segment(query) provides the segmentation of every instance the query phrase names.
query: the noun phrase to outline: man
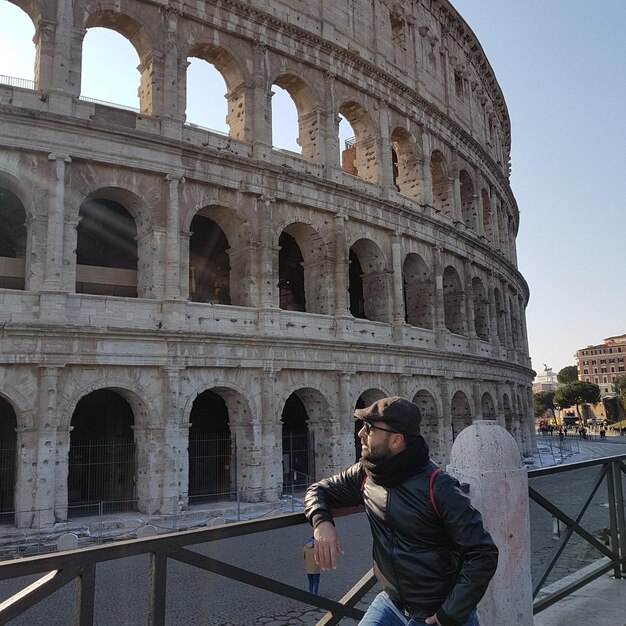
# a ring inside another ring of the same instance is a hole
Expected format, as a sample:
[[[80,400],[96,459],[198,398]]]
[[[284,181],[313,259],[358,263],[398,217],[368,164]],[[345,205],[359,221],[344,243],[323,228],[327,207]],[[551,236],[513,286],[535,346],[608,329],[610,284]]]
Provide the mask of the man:
[[[369,407],[355,411],[355,418],[364,422],[358,434],[362,444],[361,460],[337,475],[310,485],[305,497],[305,513],[314,530],[316,559],[323,570],[335,569],[342,550],[334,525],[331,508],[364,504],[373,537],[374,570],[382,590],[370,606],[361,622],[361,626],[418,626],[436,624],[443,626],[478,625],[475,609],[496,569],[498,552],[489,534],[484,530],[481,517],[460,489],[457,481],[443,472],[433,474],[439,468],[429,458],[429,448],[420,433],[421,416],[417,406],[401,397],[389,397],[376,402]]]

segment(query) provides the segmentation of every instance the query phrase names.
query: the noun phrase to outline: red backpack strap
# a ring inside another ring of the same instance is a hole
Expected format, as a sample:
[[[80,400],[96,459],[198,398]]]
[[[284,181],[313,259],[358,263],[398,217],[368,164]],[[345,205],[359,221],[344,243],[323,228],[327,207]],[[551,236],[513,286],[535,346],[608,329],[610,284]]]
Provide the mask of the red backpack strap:
[[[430,477],[429,484],[429,495],[431,504],[435,512],[440,519],[441,517],[439,511],[434,498],[433,491],[433,486],[434,480],[436,476],[441,470],[440,468],[436,468],[432,473]]]

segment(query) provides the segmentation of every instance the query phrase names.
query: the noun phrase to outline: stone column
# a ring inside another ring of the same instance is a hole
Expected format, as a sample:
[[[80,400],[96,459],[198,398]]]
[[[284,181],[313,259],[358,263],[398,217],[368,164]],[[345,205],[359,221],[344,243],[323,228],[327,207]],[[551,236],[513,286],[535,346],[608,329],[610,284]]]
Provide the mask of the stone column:
[[[55,478],[54,513],[55,521],[66,521],[68,518],[68,499],[69,457],[72,426],[68,423],[58,425],[56,432]]]
[[[422,189],[421,200],[422,205],[433,207],[433,201],[432,176],[430,153],[430,143],[425,133],[423,135],[423,158],[421,170],[421,177],[420,188]]]
[[[162,386],[164,415],[163,416],[163,439],[158,442],[160,449],[162,487],[158,496],[161,501],[159,509],[162,514],[171,514],[187,507],[188,483],[188,428],[181,427],[182,413],[180,402],[180,388],[181,374],[185,371],[185,367],[169,365],[163,368]]]
[[[264,368],[261,373],[261,415],[260,419],[262,436],[262,442],[261,446],[264,451],[260,471],[262,477],[263,501],[268,502],[278,501],[282,491],[282,434],[280,423],[275,414],[274,399],[275,373],[272,369]]]
[[[492,348],[500,345],[500,342],[498,334],[498,317],[499,313],[496,308],[496,304],[494,294],[495,289],[493,272],[490,272],[488,276],[488,297],[490,321],[490,331]]]
[[[441,400],[442,412],[439,416],[439,434],[441,458],[442,463],[448,460],[452,444],[451,398],[450,395],[450,385],[452,381],[452,377],[445,377],[440,379]]]
[[[506,429],[506,424],[504,410],[504,405],[503,398],[505,391],[505,385],[499,381],[496,386],[497,390],[497,409],[497,421],[499,425]]]
[[[259,296],[258,306],[259,310],[259,330],[266,334],[274,334],[279,332],[278,309],[276,305],[277,301],[278,266],[278,249],[273,244],[272,236],[273,232],[273,205],[276,201],[274,197],[263,195],[257,201],[258,228],[259,238],[259,257],[258,274]]]
[[[443,283],[443,265],[441,256],[441,248],[433,248],[433,275],[435,288],[434,291],[434,313],[433,326],[436,333],[436,341],[439,348],[444,349],[448,333],[445,323],[445,313]]]
[[[505,319],[505,343],[508,348],[513,348],[513,343],[511,316],[512,313],[509,304],[509,291],[507,283],[502,283],[502,287],[503,307]]]
[[[48,217],[46,245],[46,257],[45,276],[42,290],[51,291],[60,291],[63,287],[62,273],[63,269],[65,195],[65,174],[66,164],[71,163],[70,155],[50,153],[47,157],[54,167],[52,179]]]
[[[341,468],[347,467],[353,463],[355,459],[354,437],[354,417],[353,413],[354,409],[351,402],[350,385],[352,373],[342,372],[338,376],[338,406],[339,414],[336,419],[338,425],[340,438],[338,443],[341,447],[338,461]]]
[[[340,169],[341,165],[340,163],[341,147],[339,144],[339,132],[340,116],[336,113],[337,109],[335,98],[335,74],[331,72],[324,72],[324,92],[325,113],[322,117],[322,126],[320,134],[323,138],[323,152],[321,158],[326,167],[327,174],[327,178],[332,178],[334,169]]]
[[[165,301],[163,308],[165,325],[169,328],[179,328],[183,325],[184,315],[184,303],[181,298],[181,285],[180,234],[179,185],[185,184],[185,178],[176,174],[167,174],[165,180],[169,183],[168,194],[167,227],[165,256]]]
[[[17,435],[16,482],[15,501],[14,499],[16,513],[15,522],[17,528],[26,528],[37,527],[39,519],[36,502],[37,478],[37,460],[40,436],[38,428],[18,428],[16,430]]]
[[[348,219],[343,213],[339,213],[334,216],[333,227],[333,249],[334,273],[335,315],[342,316],[347,316],[349,312],[348,301],[348,261],[349,255],[346,242],[345,233],[345,224]]]
[[[401,341],[403,328],[405,321],[404,292],[403,285],[401,236],[398,232],[393,236],[391,245],[392,251],[392,293],[393,297],[392,312],[392,318],[394,338],[397,341]]]
[[[471,265],[469,260],[465,259],[463,262],[465,288],[466,296],[465,300],[466,310],[466,326],[467,334],[470,339],[476,339],[475,315],[474,304],[474,297],[472,279]]]
[[[527,471],[522,463],[520,452],[513,438],[494,420],[480,420],[461,432],[454,443],[447,471],[460,481],[469,484],[472,503],[481,513],[485,524],[499,550],[498,567],[483,599],[478,606],[479,620],[482,624],[515,624],[521,626],[533,626],[532,601],[532,583],[530,569],[530,525]]]
[[[377,180],[382,188],[383,197],[389,197],[391,190],[394,189],[393,180],[393,174],[392,151],[389,127],[389,103],[381,99],[378,102],[378,118],[377,122],[378,130],[376,141],[377,152],[379,156],[377,172]]]
[[[473,413],[475,416],[474,420],[477,421],[483,419],[484,417],[482,414],[482,399],[480,391],[480,385],[478,381],[472,381],[472,392],[474,408]]]
[[[138,505],[139,512],[150,515],[160,512],[162,504],[164,482],[163,447],[165,439],[165,429],[157,425],[138,426],[133,426],[137,458],[136,481]]]
[[[245,99],[251,103],[250,123],[246,122],[246,126],[251,125],[251,137],[246,133],[246,138],[253,142],[253,157],[267,163],[271,159],[272,141],[272,131],[270,122],[271,116],[271,99],[272,93],[269,89],[267,63],[267,46],[256,39],[252,44],[253,83],[250,87],[250,97]]]
[[[45,93],[50,91],[51,87],[56,87],[53,82],[55,79],[55,33],[56,23],[40,17],[37,23],[33,40],[36,46],[35,71],[35,89],[39,90]]]

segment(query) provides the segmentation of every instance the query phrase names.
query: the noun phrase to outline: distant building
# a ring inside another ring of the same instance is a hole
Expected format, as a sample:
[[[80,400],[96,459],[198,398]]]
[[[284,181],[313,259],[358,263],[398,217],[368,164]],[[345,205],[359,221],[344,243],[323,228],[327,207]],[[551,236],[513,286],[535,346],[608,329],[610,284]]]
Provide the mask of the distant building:
[[[557,374],[553,372],[552,368],[547,367],[544,363],[544,372],[537,375],[533,382],[532,389],[533,393],[544,391],[553,391],[561,386],[557,379]]]
[[[585,381],[598,384],[603,398],[614,395],[613,384],[619,376],[626,375],[625,365],[626,351],[626,334],[622,335],[606,338],[602,344],[589,346],[576,352],[579,379]]]

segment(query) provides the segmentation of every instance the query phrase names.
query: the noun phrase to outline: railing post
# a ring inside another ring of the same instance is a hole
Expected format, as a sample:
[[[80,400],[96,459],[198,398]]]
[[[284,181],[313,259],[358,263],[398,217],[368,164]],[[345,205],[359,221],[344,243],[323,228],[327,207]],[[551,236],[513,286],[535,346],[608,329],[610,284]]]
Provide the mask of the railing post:
[[[613,561],[613,566],[615,578],[621,578],[621,570],[619,558],[620,549],[619,545],[617,521],[617,496],[615,487],[614,462],[609,462],[607,474],[607,486],[609,510],[609,518],[611,541],[611,548],[616,557]]]
[[[611,463],[614,475],[614,481],[615,495],[617,514],[617,530],[619,538],[619,547],[616,545],[614,549],[619,552],[621,564],[621,572],[626,575],[626,524],[625,505],[622,478],[622,468],[621,470],[622,461],[618,460]]]
[[[460,481],[470,484],[469,495],[475,507],[481,512],[485,524],[499,550],[499,561],[497,570],[478,609],[479,621],[490,626],[509,624],[520,626],[533,626],[532,586],[530,564],[530,524],[527,471],[523,464],[519,447],[511,435],[494,420],[477,420],[457,436],[452,448],[450,460],[446,470]]]
[[[167,562],[167,556],[165,552],[161,551],[157,551],[150,554],[150,582],[148,602],[148,622],[149,626],[162,626],[165,624],[166,602]]]

